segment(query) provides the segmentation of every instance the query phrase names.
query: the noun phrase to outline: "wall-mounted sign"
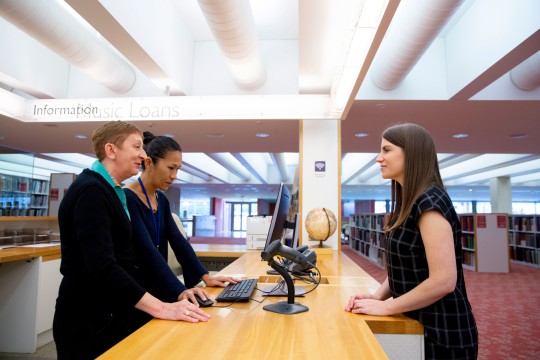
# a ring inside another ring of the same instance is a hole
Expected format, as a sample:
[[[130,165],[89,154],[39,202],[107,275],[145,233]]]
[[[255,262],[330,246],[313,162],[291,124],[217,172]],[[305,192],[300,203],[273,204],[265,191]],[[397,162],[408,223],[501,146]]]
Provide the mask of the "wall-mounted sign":
[[[320,172],[324,173],[326,170],[326,165],[325,161],[315,161],[315,172],[322,173]]]
[[[305,94],[303,95],[271,95],[255,96],[249,95],[227,96],[170,96],[165,97],[131,98],[57,99],[34,99],[25,101],[24,106],[17,111],[13,116],[24,121],[93,121],[126,120],[130,121],[145,120],[184,120],[203,119],[222,120],[233,119],[237,120],[244,119],[248,120],[257,119],[318,119],[330,117],[329,112],[327,95]]]
[[[506,216],[502,215],[498,215],[500,216],[497,216],[497,227],[500,228],[505,228],[507,227],[506,220]]]
[[[59,189],[57,188],[51,188],[50,193],[50,200],[53,201],[58,201],[59,199]]]
[[[326,174],[326,161],[315,161],[314,166],[314,173],[316,177],[324,177]]]
[[[486,216],[482,215],[478,215],[477,218],[477,227],[480,228],[486,228]]]

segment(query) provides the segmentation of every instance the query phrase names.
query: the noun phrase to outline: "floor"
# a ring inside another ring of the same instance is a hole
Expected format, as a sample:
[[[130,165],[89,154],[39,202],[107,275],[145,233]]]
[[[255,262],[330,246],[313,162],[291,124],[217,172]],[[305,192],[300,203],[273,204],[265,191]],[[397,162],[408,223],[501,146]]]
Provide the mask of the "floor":
[[[34,360],[38,359],[43,360],[53,360],[57,359],[56,347],[54,342],[51,342],[37,349],[38,350],[34,353],[29,354],[25,353],[0,353],[0,360],[3,359],[24,360],[29,359]]]

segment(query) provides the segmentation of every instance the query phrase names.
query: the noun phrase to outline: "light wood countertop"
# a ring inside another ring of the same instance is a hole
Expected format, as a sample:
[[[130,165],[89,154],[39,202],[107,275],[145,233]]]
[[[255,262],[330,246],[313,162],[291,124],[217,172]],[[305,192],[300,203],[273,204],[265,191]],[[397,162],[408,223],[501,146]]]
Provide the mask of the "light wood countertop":
[[[11,261],[26,260],[39,257],[43,257],[43,261],[50,260],[59,259],[61,256],[61,250],[59,244],[48,245],[50,246],[40,247],[28,247],[20,246],[0,249],[0,263],[6,263]]]
[[[341,252],[336,251],[331,255],[318,255],[317,264],[325,283],[304,297],[297,297],[295,301],[308,307],[309,311],[292,315],[283,315],[263,310],[263,306],[287,300],[283,297],[264,297],[259,290],[255,292],[251,302],[234,304],[218,303],[204,310],[213,316],[208,322],[193,324],[179,321],[153,320],[102,355],[99,359],[176,359],[191,358],[214,359],[294,359],[299,358],[322,359],[387,359],[387,356],[375,337],[374,333],[395,334],[423,334],[423,325],[402,315],[381,317],[358,315],[344,311],[344,306],[351,295],[359,291],[374,291],[380,284]],[[264,287],[264,282],[274,282],[276,278],[265,274],[271,268],[260,257],[260,251],[249,251],[220,272],[220,274],[260,279],[258,288]],[[213,297],[221,292],[221,288],[206,288]],[[308,290],[314,285],[305,285]]]

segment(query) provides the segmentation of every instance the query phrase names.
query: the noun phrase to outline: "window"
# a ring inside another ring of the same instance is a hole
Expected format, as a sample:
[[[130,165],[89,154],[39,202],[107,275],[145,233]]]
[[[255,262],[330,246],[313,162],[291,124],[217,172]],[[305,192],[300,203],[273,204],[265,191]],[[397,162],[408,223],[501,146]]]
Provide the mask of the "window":
[[[181,200],[180,205],[180,217],[184,219],[188,219],[193,217],[195,215],[210,215],[210,199],[191,199],[187,200]]]
[[[229,203],[231,214],[231,228],[230,226],[232,232],[246,232],[247,216],[252,215],[257,215],[258,211],[257,202],[231,202]]]
[[[476,209],[477,209],[477,213],[491,213],[491,203],[489,202],[477,202]]]
[[[540,203],[532,202],[513,202],[512,205],[512,214],[539,214]]]
[[[384,200],[386,201],[375,201],[374,208],[375,213],[385,213],[390,212],[390,201],[388,200]]]

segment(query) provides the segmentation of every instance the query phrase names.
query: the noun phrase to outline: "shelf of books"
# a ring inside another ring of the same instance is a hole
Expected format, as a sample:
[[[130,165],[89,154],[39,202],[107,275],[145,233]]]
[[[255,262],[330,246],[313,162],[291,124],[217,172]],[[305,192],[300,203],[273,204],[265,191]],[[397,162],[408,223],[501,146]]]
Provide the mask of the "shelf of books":
[[[472,271],[485,272],[509,272],[508,237],[508,221],[506,214],[488,213],[476,213],[472,214],[459,214],[462,230],[463,267]]]
[[[509,221],[510,257],[513,262],[538,267],[540,267],[539,261],[540,249],[540,215],[509,215]]]
[[[462,227],[462,233],[463,267],[472,271],[485,272],[509,272],[508,237],[508,220],[506,214],[489,214],[463,214],[459,216]],[[388,220],[389,214],[354,214],[349,216],[350,233],[349,244],[351,248],[361,255],[384,268],[386,254],[383,246],[384,228]]]
[[[377,264],[381,267],[384,268],[386,262],[385,257],[386,256],[383,244],[384,236],[384,227],[388,219],[388,214],[380,213],[382,214],[354,214],[349,217],[350,232],[349,239],[349,246],[358,253]]]
[[[463,268],[471,270],[476,271],[476,247],[475,234],[474,215],[460,215],[460,219],[462,230],[462,234],[461,238],[463,258]]]
[[[29,177],[0,174],[0,216],[48,216],[49,181],[29,178]]]

